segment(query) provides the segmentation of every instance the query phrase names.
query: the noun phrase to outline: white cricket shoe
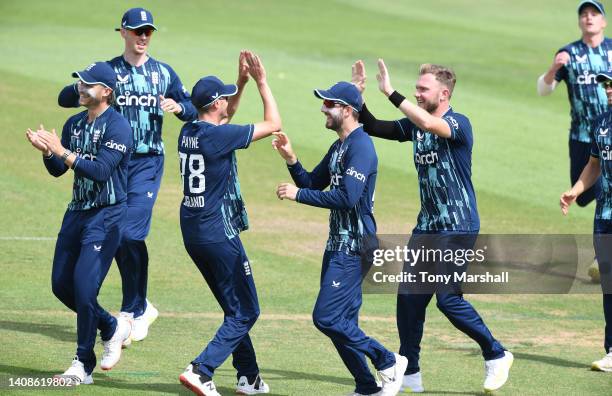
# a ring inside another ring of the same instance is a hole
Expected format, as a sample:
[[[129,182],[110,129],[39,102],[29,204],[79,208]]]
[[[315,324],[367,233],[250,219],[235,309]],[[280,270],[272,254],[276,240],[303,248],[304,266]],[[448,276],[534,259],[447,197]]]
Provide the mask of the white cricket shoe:
[[[597,371],[608,372],[612,372],[612,349],[610,349],[610,352],[600,360],[593,362],[591,366],[591,369]]]
[[[179,381],[186,387],[196,394],[202,396],[221,396],[217,391],[215,386],[212,380],[209,378],[207,382],[202,382],[202,376],[198,373],[194,373],[192,364],[191,363],[179,377]]]
[[[133,313],[129,312],[125,312],[123,311],[119,313],[119,317],[124,317],[129,320],[130,323],[132,328],[131,330],[133,333],[133,324],[134,322],[133,317]],[[131,345],[132,341],[132,340],[131,336],[124,340],[122,344],[122,348],[127,348]]]
[[[93,379],[91,374],[86,374],[83,363],[79,361],[76,355],[70,366],[63,374],[54,376],[54,378],[63,379],[69,384],[74,386],[82,384],[86,385],[93,384]]]
[[[513,354],[506,350],[503,357],[496,359],[485,361],[485,372],[486,374],[484,384],[484,388],[485,392],[489,392],[494,391],[502,387],[507,381],[509,376],[509,372],[514,360]]]
[[[134,341],[140,341],[146,338],[148,334],[148,330],[150,325],[156,320],[159,314],[158,310],[147,300],[147,306],[143,315],[134,319],[134,324],[131,339]]]
[[[381,370],[377,372],[380,379],[382,388],[379,394],[381,396],[394,396],[398,394],[402,385],[404,374],[408,364],[407,358],[398,354],[394,353],[396,361],[395,365],[384,370]]]
[[[128,318],[119,316],[117,319],[116,329],[111,339],[107,341],[103,341],[104,350],[103,353],[100,367],[104,370],[110,370],[119,362],[121,355],[122,345],[124,341],[130,337],[132,326]]]
[[[403,380],[401,391],[406,391],[416,393],[420,393],[424,392],[424,388],[422,382],[422,377],[420,372],[408,375],[404,375]]]
[[[254,381],[253,384],[249,384],[246,376],[241,376],[238,381],[236,389],[236,394],[247,395],[251,395],[268,393],[270,392],[268,384],[264,382],[262,378],[258,375]]]

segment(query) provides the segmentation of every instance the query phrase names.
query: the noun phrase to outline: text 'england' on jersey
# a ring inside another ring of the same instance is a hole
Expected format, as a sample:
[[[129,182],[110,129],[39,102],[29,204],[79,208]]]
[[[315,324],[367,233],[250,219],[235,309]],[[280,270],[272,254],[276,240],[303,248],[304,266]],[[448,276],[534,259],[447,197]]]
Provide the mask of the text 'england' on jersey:
[[[69,118],[64,125],[62,133],[62,145],[68,148],[78,156],[75,165],[72,201],[68,205],[68,210],[85,210],[117,204],[127,201],[127,176],[128,164],[132,148],[131,131],[129,125],[125,119],[110,106],[107,110],[90,123],[88,121],[88,112],[84,111]],[[77,168],[84,165],[81,161],[100,161],[102,150],[111,150],[122,154],[122,158],[116,168],[112,170],[111,177],[106,181],[96,181],[79,175]]]
[[[601,192],[597,200],[595,215],[595,220],[612,220],[612,111],[609,111],[596,118],[592,126],[592,132],[591,155],[599,159],[601,171]]]
[[[591,48],[581,40],[568,44],[557,52],[567,52],[571,58],[555,75],[555,81],[564,81],[566,84],[570,107],[571,124],[570,129],[570,139],[586,143],[591,143],[591,135],[589,129],[595,118],[607,111],[608,107],[605,91],[596,80],[596,74],[609,71],[612,64],[612,39],[606,38],[597,48]]]
[[[479,229],[480,225],[474,189],[471,179],[471,162],[473,139],[471,124],[466,116],[454,112],[450,107],[443,117],[451,129],[451,137],[447,139],[426,131],[421,130],[407,118],[396,121],[400,126],[404,137],[399,141],[413,141],[413,157],[418,176],[421,206],[417,221],[416,229],[428,232],[451,231],[475,231]]]
[[[182,127],[178,140],[179,168],[182,180],[183,192],[180,213],[181,227],[184,240],[193,243],[213,243],[232,238],[248,228],[248,219],[241,193],[237,170],[237,162],[235,150],[247,148],[252,140],[254,125],[216,125],[203,121],[195,121],[186,124]]]
[[[115,107],[129,122],[133,132],[134,151],[139,154],[164,154],[164,148],[162,137],[163,111],[160,106],[160,95],[173,99],[178,103],[189,101],[189,95],[178,76],[171,67],[150,57],[143,65],[137,67],[130,64],[120,55],[109,62],[116,72],[117,78]],[[187,111],[182,104],[183,111]]]

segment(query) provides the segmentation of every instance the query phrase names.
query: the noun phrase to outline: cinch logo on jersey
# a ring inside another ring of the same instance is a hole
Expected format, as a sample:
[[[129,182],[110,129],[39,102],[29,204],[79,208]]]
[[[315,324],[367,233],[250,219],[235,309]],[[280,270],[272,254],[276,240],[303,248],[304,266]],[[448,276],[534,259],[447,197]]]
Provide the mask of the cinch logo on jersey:
[[[610,146],[606,145],[602,151],[601,149],[601,158],[604,160],[612,160],[612,151],[610,148]]]
[[[118,144],[112,140],[105,143],[105,146],[109,148],[114,149],[123,153],[124,153],[127,151],[127,147],[123,144]]]
[[[585,70],[581,76],[580,74],[577,78],[577,83],[581,85],[596,84],[596,74],[592,74]]]
[[[357,172],[353,167],[350,167],[346,172],[346,174],[353,177],[362,182],[365,182],[366,180],[365,174]]]
[[[430,165],[435,164],[438,160],[438,155],[436,151],[430,151],[429,153],[423,154],[415,153],[415,163],[419,165]]]
[[[126,91],[124,95],[119,95],[116,99],[117,104],[121,106],[135,106],[139,105],[142,106],[157,107],[157,98],[151,94],[143,95],[134,95],[129,92],[131,91]]]

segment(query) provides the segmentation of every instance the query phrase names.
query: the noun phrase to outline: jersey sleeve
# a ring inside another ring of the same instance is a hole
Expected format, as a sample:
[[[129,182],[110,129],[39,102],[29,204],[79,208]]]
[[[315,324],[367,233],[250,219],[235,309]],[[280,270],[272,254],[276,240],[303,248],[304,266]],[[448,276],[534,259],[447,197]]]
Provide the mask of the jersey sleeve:
[[[409,141],[413,141],[412,132],[416,127],[414,123],[407,117],[402,119],[395,121],[401,131],[400,137],[397,140],[401,142]]]
[[[108,180],[125,156],[129,156],[132,150],[131,128],[128,123],[123,117],[119,116],[120,118],[115,119],[109,126],[101,141],[100,147],[94,160],[84,159],[78,156],[73,165],[73,171],[78,175],[96,181],[103,182]]]
[[[465,117],[458,114],[451,114],[443,117],[443,119],[449,126],[451,131],[451,135],[450,139],[457,142],[468,145],[472,145],[473,141],[472,128],[469,120]]]
[[[66,108],[76,108],[80,106],[79,101],[79,96],[77,87],[76,82],[63,88],[60,92],[58,96],[58,106]]]
[[[174,100],[181,106],[182,110],[180,113],[176,114],[177,118],[185,122],[194,121],[197,117],[197,111],[191,102],[190,95],[178,76],[173,69],[168,66],[168,68],[170,75],[170,83],[165,96]]]
[[[211,136],[211,143],[214,147],[217,153],[221,155],[226,154],[238,149],[244,149],[248,148],[253,137],[254,128],[253,124],[244,125],[224,124],[216,127],[214,136]]]
[[[329,168],[328,168],[332,148],[328,152],[316,167],[310,172],[306,171],[299,161],[292,165],[287,165],[289,172],[297,187],[302,188],[307,188],[317,190],[322,190],[329,186],[330,182]]]
[[[597,158],[600,158],[600,150],[598,145],[597,144],[597,139],[596,132],[600,123],[600,117],[597,117],[591,124],[589,134],[591,138],[591,141],[590,156]]]
[[[356,144],[352,144],[345,156],[345,171],[339,181],[338,187],[327,191],[322,191],[305,188],[298,190],[296,201],[300,203],[312,206],[331,209],[348,210],[354,207],[359,200],[366,186],[368,178],[372,172],[376,159],[376,157],[373,144],[368,145],[363,142],[359,142]]]

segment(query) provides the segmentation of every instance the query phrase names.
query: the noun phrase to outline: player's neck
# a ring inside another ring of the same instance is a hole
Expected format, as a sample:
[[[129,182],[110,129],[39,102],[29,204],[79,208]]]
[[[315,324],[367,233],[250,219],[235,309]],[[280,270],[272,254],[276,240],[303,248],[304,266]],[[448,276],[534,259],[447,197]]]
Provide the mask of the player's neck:
[[[583,34],[582,39],[583,42],[588,46],[592,48],[596,48],[597,47],[603,42],[604,38],[604,33],[602,32],[600,33],[591,35]]]
[[[92,122],[109,108],[111,106],[106,102],[102,103],[99,103],[96,107],[90,108],[88,108],[88,123]]]
[[[450,108],[450,104],[447,102],[443,103],[441,103],[436,109],[434,112],[430,113],[432,116],[441,118],[449,109]]]
[[[222,120],[222,118],[217,114],[207,112],[198,115],[198,120],[207,122],[216,125],[220,125]]]
[[[149,58],[148,54],[147,53],[143,53],[141,54],[135,53],[126,49],[123,54],[123,58],[124,58],[126,62],[135,67],[138,67],[143,65]]]
[[[336,131],[339,137],[340,141],[344,141],[354,130],[358,128],[359,124],[357,121],[347,121],[345,122],[344,122],[340,129]]]

